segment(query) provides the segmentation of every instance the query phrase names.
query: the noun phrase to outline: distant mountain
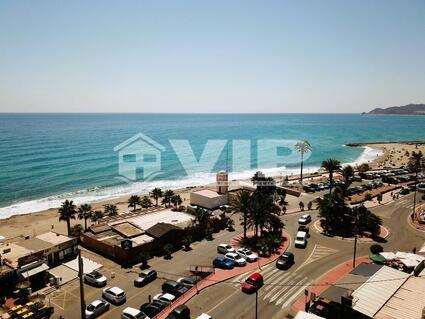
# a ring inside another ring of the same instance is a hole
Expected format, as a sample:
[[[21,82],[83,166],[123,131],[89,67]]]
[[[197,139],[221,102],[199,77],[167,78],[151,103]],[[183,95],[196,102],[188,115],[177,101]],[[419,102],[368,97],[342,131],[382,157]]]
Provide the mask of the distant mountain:
[[[409,105],[401,106],[397,106],[385,108],[376,108],[369,112],[368,114],[384,114],[405,115],[425,115],[425,104],[407,104]]]

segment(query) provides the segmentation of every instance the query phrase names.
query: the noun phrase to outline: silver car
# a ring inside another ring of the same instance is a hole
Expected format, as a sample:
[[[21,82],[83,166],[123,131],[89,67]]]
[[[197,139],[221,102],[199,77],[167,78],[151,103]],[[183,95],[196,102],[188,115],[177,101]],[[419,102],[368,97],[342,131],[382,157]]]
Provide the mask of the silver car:
[[[110,306],[108,302],[101,300],[96,300],[86,306],[85,313],[85,318],[90,319],[95,318],[99,316],[105,312],[109,310]]]
[[[121,288],[117,287],[108,287],[103,290],[102,297],[108,301],[115,304],[120,304],[125,302],[126,300],[126,293]]]
[[[96,271],[93,271],[84,275],[84,282],[85,282],[94,286],[100,287],[105,286],[106,286],[107,282],[107,278],[104,276],[99,272],[95,270]]]

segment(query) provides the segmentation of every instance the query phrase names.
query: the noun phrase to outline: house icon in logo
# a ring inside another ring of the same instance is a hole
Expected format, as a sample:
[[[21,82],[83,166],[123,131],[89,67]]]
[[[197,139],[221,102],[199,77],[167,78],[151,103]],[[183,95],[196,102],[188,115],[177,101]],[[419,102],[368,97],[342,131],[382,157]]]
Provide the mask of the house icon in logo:
[[[161,174],[161,153],[166,149],[164,147],[152,139],[141,133],[139,133],[113,148],[118,153],[119,171],[119,175],[130,181],[135,181],[139,180],[146,181],[151,180]]]

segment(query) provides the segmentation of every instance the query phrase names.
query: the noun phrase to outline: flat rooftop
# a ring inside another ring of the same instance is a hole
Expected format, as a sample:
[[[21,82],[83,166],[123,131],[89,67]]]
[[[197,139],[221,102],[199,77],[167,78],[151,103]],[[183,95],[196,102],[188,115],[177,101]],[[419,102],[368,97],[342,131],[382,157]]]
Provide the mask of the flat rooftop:
[[[108,223],[111,227],[122,223],[126,221],[136,226],[141,229],[147,229],[159,223],[167,223],[175,225],[187,223],[193,220],[194,216],[183,212],[173,211],[170,209],[166,209],[154,212],[146,214],[139,215],[120,220],[112,221]]]
[[[42,234],[35,237],[36,238],[44,241],[49,243],[53,245],[57,245],[62,244],[69,241],[74,240],[74,239],[64,235],[58,233],[52,232],[48,232],[43,234]]]
[[[204,190],[201,190],[193,192],[195,194],[196,194],[209,198],[214,198],[224,196],[212,190],[206,189],[202,189]]]
[[[142,235],[144,231],[141,229],[133,225],[127,221],[124,221],[124,222],[117,224],[113,225],[112,227],[113,229],[127,238],[131,238],[137,236]]]
[[[18,266],[18,259],[31,253],[31,251],[21,246],[14,243],[13,243],[6,244],[1,244],[0,247],[0,253],[2,254],[2,258],[5,263],[9,266],[13,268],[17,268]],[[10,250],[10,251],[5,253],[4,251]]]

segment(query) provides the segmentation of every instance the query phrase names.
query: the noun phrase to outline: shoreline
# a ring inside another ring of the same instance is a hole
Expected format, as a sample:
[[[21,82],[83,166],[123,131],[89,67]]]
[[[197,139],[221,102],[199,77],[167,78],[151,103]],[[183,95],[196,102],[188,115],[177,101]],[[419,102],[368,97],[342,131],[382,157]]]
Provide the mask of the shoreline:
[[[51,230],[66,233],[66,223],[59,222],[58,217],[58,207],[54,207],[38,211],[15,214],[0,219],[0,235],[7,237],[5,238],[15,237],[22,235],[32,235],[37,234]],[[368,143],[352,143],[345,145],[348,147],[359,147],[364,149],[358,158],[352,163],[345,163],[343,164],[357,165],[361,163],[368,162],[371,168],[378,167],[394,150],[391,148],[412,149],[417,143],[408,140],[407,142],[396,142],[380,143],[376,142]],[[104,204],[113,204],[117,205],[120,212],[128,211],[127,200],[131,194],[127,194],[116,197],[83,202],[92,205],[93,210],[102,209]],[[210,188],[213,182],[206,179],[202,185],[198,185],[179,187],[160,187],[164,190],[171,189],[182,196],[184,205],[189,204],[189,192],[198,189]],[[292,180],[296,179],[299,174],[299,168],[292,170],[292,174],[282,174],[276,176],[276,170],[270,170],[271,174],[267,174],[267,169],[262,171],[268,176],[273,176],[279,183],[286,175]],[[305,177],[312,175],[319,169],[316,167],[305,167]],[[233,179],[231,174],[229,174],[229,181],[249,181],[250,177]],[[141,196],[149,194],[149,192],[140,190],[133,192]],[[84,223],[77,219],[72,221],[72,225]],[[288,173],[290,170],[282,170]],[[87,225],[91,225],[90,220]],[[309,175],[306,171],[310,171]],[[178,180],[175,184],[177,186]]]

